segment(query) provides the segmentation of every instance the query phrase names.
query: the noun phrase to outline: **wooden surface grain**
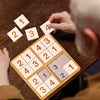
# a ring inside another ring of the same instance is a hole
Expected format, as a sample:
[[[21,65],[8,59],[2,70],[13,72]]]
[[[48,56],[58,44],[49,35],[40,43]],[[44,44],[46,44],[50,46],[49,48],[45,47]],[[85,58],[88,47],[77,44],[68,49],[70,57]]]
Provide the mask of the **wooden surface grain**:
[[[0,0],[0,47],[1,49],[5,47],[7,47],[11,59],[18,55],[18,54],[34,42],[35,41],[27,41],[24,29],[30,28],[36,26],[38,30],[40,38],[43,34],[43,32],[39,29],[40,25],[44,23],[44,22],[48,20],[49,16],[53,13],[58,12],[65,11],[65,10],[69,12],[69,6],[68,8],[69,2],[69,0]],[[74,36],[72,36],[61,31],[57,31],[57,32],[54,36],[66,50],[74,59],[81,67],[81,69],[80,73],[82,72],[90,65],[96,60],[94,59],[85,57],[79,54],[75,46],[74,40]],[[10,65],[9,71],[9,75],[10,83],[15,86],[19,89],[26,100],[36,100],[38,99],[31,89],[30,89],[20,77],[14,70]],[[26,26],[26,27],[21,30],[20,30],[23,34],[24,36],[18,40],[18,41],[14,43],[7,35],[7,31],[8,32],[15,27],[16,27],[16,24],[12,21],[22,14],[23,14],[27,17],[30,22],[30,24]],[[72,77],[72,79],[67,82],[69,82],[74,79]]]

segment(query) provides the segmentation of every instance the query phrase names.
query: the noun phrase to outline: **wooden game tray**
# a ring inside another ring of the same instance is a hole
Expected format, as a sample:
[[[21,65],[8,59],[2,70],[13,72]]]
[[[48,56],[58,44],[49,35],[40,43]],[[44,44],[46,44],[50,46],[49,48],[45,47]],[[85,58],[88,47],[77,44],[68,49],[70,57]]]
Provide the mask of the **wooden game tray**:
[[[71,79],[74,75],[80,71],[80,67],[74,60],[67,52],[58,42],[50,33],[49,35],[43,36],[35,42],[22,52],[13,59],[11,60],[10,64],[26,83],[33,91],[39,98],[39,99],[44,100],[51,97],[52,96],[58,91],[61,86],[65,85],[69,79]],[[40,69],[35,69],[34,71],[33,67],[37,65],[36,62],[31,66],[29,65],[31,61],[32,61],[36,58],[40,61],[38,65],[40,65],[42,66],[38,68]],[[32,55],[26,56],[29,57],[29,61],[27,60],[28,58],[21,56],[28,50],[29,50],[35,55],[34,59],[30,56]],[[38,46],[42,48],[42,45],[46,48],[42,51],[42,52],[38,54],[38,51],[36,51],[35,45],[38,45],[39,41],[41,44],[43,44]],[[18,59],[19,57],[24,60],[21,62],[17,62],[19,61]],[[20,66],[23,62],[23,61],[27,64]],[[49,42],[47,41],[50,40],[49,43],[51,43],[51,45],[45,44]],[[49,60],[45,59],[47,58],[47,54],[49,58],[48,58]],[[55,68],[54,70],[52,66],[56,67]],[[46,54],[44,57],[43,54]],[[28,69],[26,68],[31,67]],[[31,70],[31,71],[28,70],[32,69]],[[37,78],[37,79],[35,78],[36,76]],[[49,57],[52,56],[51,58]],[[50,81],[51,83],[48,82]],[[37,82],[37,87],[36,85]],[[44,40],[45,38],[45,42]],[[40,63],[41,61],[41,65]],[[41,42],[42,41],[44,42]],[[55,46],[57,47],[54,47]],[[29,67],[26,67],[27,66]],[[43,75],[45,76],[42,76]]]

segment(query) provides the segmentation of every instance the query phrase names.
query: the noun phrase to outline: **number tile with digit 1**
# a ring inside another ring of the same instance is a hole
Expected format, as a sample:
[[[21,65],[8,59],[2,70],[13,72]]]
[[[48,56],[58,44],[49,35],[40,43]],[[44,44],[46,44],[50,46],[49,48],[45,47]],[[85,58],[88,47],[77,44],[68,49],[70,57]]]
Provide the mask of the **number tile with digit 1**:
[[[28,19],[27,19],[22,13],[19,17],[14,20],[14,21],[19,28],[22,29],[27,25],[30,23]]]

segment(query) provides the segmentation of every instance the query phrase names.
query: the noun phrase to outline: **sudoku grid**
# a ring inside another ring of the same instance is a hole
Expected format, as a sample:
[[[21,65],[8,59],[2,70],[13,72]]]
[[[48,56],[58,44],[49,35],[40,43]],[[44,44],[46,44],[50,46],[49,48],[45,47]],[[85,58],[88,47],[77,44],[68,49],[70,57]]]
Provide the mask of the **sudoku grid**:
[[[26,83],[35,93],[40,99],[44,99],[46,98],[55,91],[66,82],[73,76],[78,72],[80,71],[80,67],[73,59],[65,50],[51,34],[50,34],[42,36],[40,39],[39,39],[36,41],[21,53],[13,59],[12,59],[10,63],[11,65],[18,73]]]

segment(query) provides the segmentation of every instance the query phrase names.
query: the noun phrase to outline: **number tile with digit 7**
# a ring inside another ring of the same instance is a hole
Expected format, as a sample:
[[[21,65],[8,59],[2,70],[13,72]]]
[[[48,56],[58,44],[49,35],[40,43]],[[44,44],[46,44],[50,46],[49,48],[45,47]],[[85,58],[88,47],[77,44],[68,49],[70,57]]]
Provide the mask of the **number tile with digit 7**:
[[[14,20],[14,21],[19,28],[22,29],[27,25],[30,23],[28,19],[27,19],[22,13],[19,17]]]
[[[27,29],[25,30],[27,38],[28,41],[33,40],[39,38],[39,37],[36,27],[32,27],[34,28]]]
[[[19,31],[20,30],[16,27],[14,28],[9,32],[7,34],[13,42],[15,42],[24,35]]]
[[[48,26],[51,22],[49,20],[47,21],[43,24],[40,26],[41,30],[43,31],[45,35],[47,35],[55,30],[53,28],[49,28]]]

